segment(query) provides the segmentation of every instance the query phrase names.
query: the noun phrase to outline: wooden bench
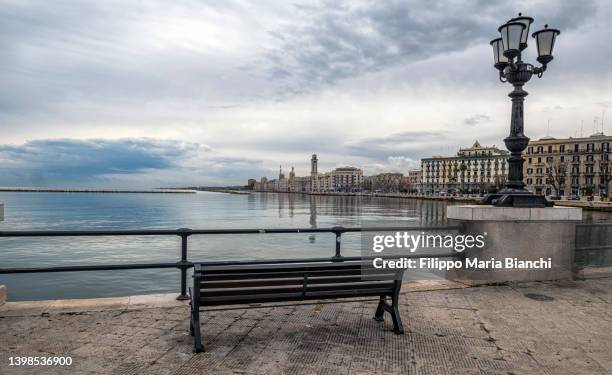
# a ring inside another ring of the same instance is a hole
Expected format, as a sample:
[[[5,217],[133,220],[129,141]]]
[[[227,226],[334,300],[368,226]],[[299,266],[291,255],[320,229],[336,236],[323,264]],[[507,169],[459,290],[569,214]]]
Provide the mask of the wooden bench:
[[[403,270],[388,270],[376,273],[376,280],[362,277],[362,260],[358,258],[347,258],[341,261],[335,261],[328,258],[288,261],[219,262],[199,263],[194,264],[193,287],[190,291],[191,305],[190,333],[194,338],[194,352],[204,351],[200,330],[200,315],[201,307],[208,306],[254,304],[291,301],[300,301],[375,296],[381,297],[373,318],[383,322],[385,311],[390,313],[393,323],[393,331],[397,334],[403,334],[403,329],[398,307],[398,302]],[[391,297],[391,304],[387,304],[387,297]]]

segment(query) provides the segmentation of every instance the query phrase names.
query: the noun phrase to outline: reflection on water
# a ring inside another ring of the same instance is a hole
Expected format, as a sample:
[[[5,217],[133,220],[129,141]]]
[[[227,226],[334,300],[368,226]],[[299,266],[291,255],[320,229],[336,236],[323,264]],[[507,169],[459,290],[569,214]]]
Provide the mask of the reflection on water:
[[[218,193],[176,194],[14,193],[0,193],[0,201],[5,203],[5,221],[0,224],[0,230],[146,229],[159,228],[171,229],[185,227],[197,229],[216,228],[301,228],[343,226],[360,226],[364,223],[416,226],[433,226],[445,224],[445,203],[436,201],[345,196],[313,196],[297,194],[256,193],[248,195],[237,195]],[[179,237],[124,237],[109,237],[41,238],[0,238],[1,267],[21,267],[61,265],[157,262],[173,262],[178,260],[180,248]],[[94,297],[178,291],[178,270],[135,270],[131,271],[80,272],[26,275],[0,275],[0,284],[7,284],[9,300],[19,300]],[[332,256],[334,249],[334,235],[329,233],[313,234],[279,234],[190,236],[189,241],[189,259],[194,261],[234,259],[297,258],[301,257]],[[358,255],[361,246],[359,233],[350,233],[342,236],[342,251],[344,255]],[[41,280],[45,286],[44,290],[39,288]]]

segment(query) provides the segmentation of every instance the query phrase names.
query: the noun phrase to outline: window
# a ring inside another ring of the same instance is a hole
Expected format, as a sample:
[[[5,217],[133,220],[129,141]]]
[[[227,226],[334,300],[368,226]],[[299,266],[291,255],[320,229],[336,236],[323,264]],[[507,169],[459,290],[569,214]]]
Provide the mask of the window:
[[[587,155],[587,162],[592,162],[593,160],[593,155]]]
[[[593,143],[589,143],[588,145],[587,143],[587,152],[593,152],[594,148],[594,144]]]
[[[572,161],[574,162],[578,162],[580,161],[580,157],[579,155],[575,155],[572,157]]]
[[[602,143],[601,146],[603,152],[605,152],[609,151],[609,143]]]
[[[580,145],[576,144],[574,146],[574,152],[578,152],[579,150],[579,146]]]
[[[562,153],[565,152],[565,145],[560,145],[559,147],[559,151]]]
[[[540,157],[538,157],[537,163],[541,163],[542,162],[542,158]]]
[[[528,148],[528,152],[526,153],[531,154],[533,153],[533,147],[531,146],[529,147]]]
[[[552,163],[553,161],[553,157],[547,157],[546,160],[547,163]]]
[[[537,153],[542,153],[543,151],[543,146],[538,146],[537,149]]]
[[[564,162],[564,156],[562,156],[564,155],[560,156],[560,162]]]
[[[527,168],[527,174],[532,174],[533,172],[533,168]]]
[[[548,153],[552,153],[553,151],[553,147],[554,146],[550,145],[548,147]]]

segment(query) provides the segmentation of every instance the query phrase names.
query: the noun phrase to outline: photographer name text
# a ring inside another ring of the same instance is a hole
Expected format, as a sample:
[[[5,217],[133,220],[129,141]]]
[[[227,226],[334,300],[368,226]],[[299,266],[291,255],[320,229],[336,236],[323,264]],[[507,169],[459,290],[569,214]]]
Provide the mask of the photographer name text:
[[[552,258],[541,258],[534,260],[522,260],[517,258],[509,257],[498,259],[494,258],[482,259],[476,257],[472,258],[467,257],[463,260],[450,260],[424,257],[419,259],[409,258],[397,258],[393,259],[375,258],[372,261],[373,267],[377,269],[433,269],[437,270],[470,269],[492,270],[493,269],[552,269]]]

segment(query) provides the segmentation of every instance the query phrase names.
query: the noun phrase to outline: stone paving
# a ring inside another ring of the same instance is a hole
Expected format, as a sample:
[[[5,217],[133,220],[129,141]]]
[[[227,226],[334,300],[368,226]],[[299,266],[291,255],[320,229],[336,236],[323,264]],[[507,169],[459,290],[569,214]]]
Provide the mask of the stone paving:
[[[372,319],[376,302],[360,302],[206,312],[202,314],[205,353],[192,354],[192,340],[188,333],[188,309],[187,305],[157,303],[101,304],[97,311],[64,303],[46,305],[22,303],[8,304],[0,309],[0,374],[341,374],[603,374],[612,372],[612,278],[604,277],[584,281],[537,283],[407,292],[403,293],[401,312],[406,331],[405,335],[393,335],[390,321],[379,323]],[[10,356],[55,356],[72,356],[73,364],[69,367],[17,367],[8,365]]]

